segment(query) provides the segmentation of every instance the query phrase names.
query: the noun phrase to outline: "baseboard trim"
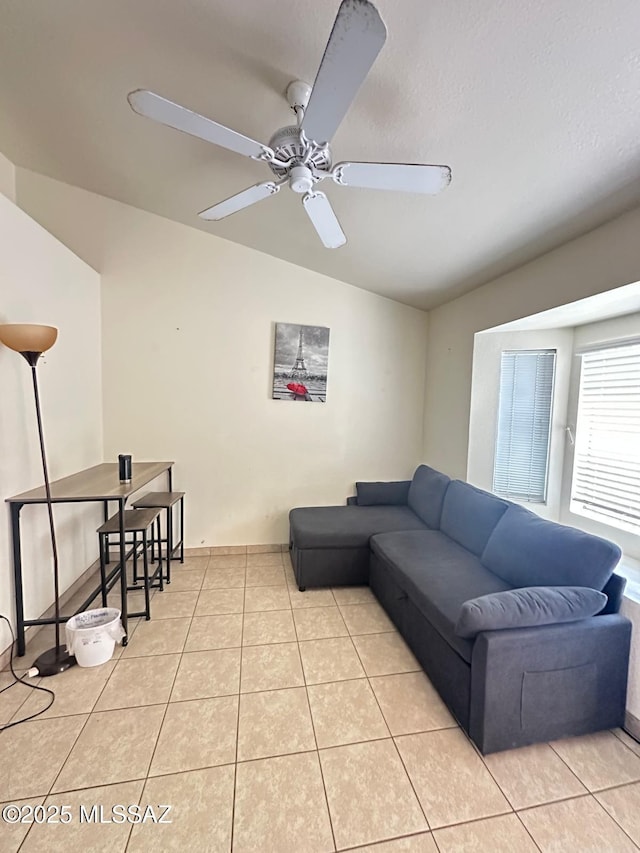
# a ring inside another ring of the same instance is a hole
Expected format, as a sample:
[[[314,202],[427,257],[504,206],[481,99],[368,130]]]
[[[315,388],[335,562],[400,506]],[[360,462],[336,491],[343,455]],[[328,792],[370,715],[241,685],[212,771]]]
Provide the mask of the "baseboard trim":
[[[219,556],[243,554],[254,554],[277,553],[289,550],[289,543],[269,543],[267,544],[239,545],[215,546],[185,547],[184,552],[186,557],[213,556]]]
[[[640,742],[640,719],[639,719],[628,711],[626,711],[625,716],[624,731],[636,740]]]

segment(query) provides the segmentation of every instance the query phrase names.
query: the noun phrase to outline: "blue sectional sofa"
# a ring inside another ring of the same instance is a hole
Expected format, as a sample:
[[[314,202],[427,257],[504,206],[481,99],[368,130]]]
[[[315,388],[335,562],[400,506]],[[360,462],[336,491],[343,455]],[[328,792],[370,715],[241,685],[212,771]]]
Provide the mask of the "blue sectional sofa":
[[[544,519],[515,504],[421,465],[411,481],[391,483],[357,483],[357,497],[348,499],[348,506],[295,508],[290,513],[290,549],[298,588],[368,583],[451,710],[483,754],[622,725],[624,720],[631,623],[618,613],[625,581],[614,573],[621,550],[611,542]]]

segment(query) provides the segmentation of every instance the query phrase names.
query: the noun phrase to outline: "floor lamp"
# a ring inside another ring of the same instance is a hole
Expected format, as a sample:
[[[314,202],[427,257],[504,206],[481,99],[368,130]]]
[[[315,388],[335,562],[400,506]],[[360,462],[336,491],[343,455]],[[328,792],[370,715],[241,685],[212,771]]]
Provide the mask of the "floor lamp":
[[[55,602],[55,647],[41,654],[33,663],[33,668],[37,668],[39,676],[48,676],[60,673],[76,663],[75,658],[66,651],[66,646],[61,646],[60,642],[59,573],[58,556],[49,478],[46,457],[41,415],[36,366],[41,354],[51,348],[57,339],[58,330],[54,327],[34,324],[0,324],[0,342],[23,356],[31,368],[41,455],[48,512],[53,559]]]

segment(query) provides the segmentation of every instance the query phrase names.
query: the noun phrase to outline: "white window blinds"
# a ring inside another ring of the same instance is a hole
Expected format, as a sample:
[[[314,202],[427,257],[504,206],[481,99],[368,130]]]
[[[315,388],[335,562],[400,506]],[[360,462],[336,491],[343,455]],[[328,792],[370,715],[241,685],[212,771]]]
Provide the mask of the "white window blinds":
[[[583,512],[613,526],[638,532],[640,528],[640,343],[634,343],[583,353],[576,430],[576,441],[572,488],[572,511]]]
[[[536,350],[532,351],[506,351],[502,352],[499,397],[498,426],[494,462],[493,489],[494,493],[514,500],[543,503],[546,499],[549,447],[556,350]]]

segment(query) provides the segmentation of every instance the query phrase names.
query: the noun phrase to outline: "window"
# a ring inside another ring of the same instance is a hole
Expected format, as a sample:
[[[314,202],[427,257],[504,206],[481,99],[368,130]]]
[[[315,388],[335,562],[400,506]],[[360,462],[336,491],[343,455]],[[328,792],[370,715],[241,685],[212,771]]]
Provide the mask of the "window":
[[[501,496],[520,501],[544,503],[546,499],[550,432],[556,351],[548,349],[528,351],[503,351],[501,358],[501,365],[498,412],[498,424],[493,477],[493,492]]]
[[[571,511],[588,516],[615,527],[640,532],[640,342],[633,342],[582,353],[581,375],[576,430],[576,442],[571,497]]]

